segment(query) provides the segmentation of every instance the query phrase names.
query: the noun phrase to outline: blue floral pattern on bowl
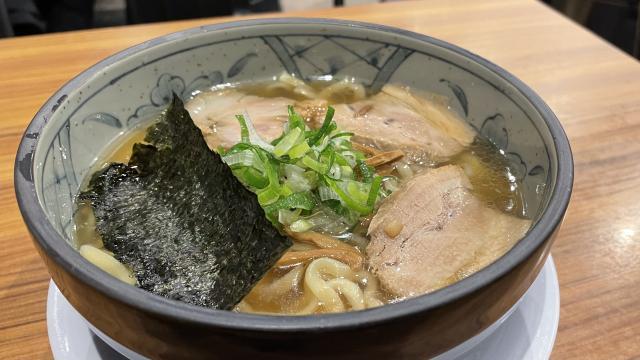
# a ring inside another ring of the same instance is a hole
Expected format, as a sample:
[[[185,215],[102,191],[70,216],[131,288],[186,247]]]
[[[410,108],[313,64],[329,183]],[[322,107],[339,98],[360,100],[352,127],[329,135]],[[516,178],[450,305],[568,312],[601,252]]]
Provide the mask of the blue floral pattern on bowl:
[[[52,222],[60,233],[71,239],[73,220],[73,199],[97,156],[117,138],[143,121],[163,110],[174,92],[187,100],[195,93],[223,83],[270,79],[284,71],[304,79],[315,79],[327,76],[352,77],[364,83],[372,93],[387,83],[396,83],[450,97],[453,109],[504,152],[515,170],[515,175],[524,182],[524,195],[532,216],[544,205],[543,187],[549,180],[550,172],[549,137],[535,115],[535,108],[516,90],[490,80],[486,74],[490,71],[436,45],[414,42],[411,38],[354,29],[347,36],[340,26],[290,25],[286,32],[279,28],[274,28],[273,34],[265,35],[268,29],[244,29],[243,34],[236,34],[233,29],[215,34],[196,30],[184,40],[157,45],[127,57],[125,61],[110,64],[102,71],[92,75],[91,84],[82,91],[71,92],[60,99],[46,126],[57,130],[48,132],[33,155],[37,165],[34,176],[39,178],[38,194]]]

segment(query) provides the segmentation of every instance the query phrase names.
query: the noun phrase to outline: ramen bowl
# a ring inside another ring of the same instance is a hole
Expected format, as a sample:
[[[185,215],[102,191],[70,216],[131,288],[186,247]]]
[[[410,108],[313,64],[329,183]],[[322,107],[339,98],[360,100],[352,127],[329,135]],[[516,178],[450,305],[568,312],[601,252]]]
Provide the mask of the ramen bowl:
[[[21,213],[52,278],[69,302],[96,328],[125,347],[150,358],[342,358],[423,358],[435,356],[478,334],[506,313],[529,288],[545,261],[568,204],[573,180],[573,167],[569,143],[556,117],[533,91],[505,70],[470,52],[434,38],[386,26],[325,19],[267,19],[234,22],[196,28],[154,39],[120,52],[87,69],[56,92],[40,109],[24,134],[16,157],[15,186]],[[449,97],[451,108],[502,151],[523,188],[523,192],[533,224],[528,233],[509,252],[479,272],[435,292],[372,309],[336,314],[304,316],[265,316],[209,309],[163,298],[117,280],[85,260],[72,246],[74,199],[100,153],[146,118],[165,109],[174,92],[186,100],[196,92],[220,84],[271,79],[284,71],[306,80],[348,77],[363,83],[373,93],[389,82]]]

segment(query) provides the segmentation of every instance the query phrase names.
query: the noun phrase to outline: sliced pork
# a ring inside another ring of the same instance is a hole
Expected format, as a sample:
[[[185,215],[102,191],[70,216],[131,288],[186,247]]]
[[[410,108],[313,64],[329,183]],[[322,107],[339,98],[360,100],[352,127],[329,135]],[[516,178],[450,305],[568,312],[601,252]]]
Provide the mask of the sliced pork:
[[[382,150],[403,150],[412,160],[437,163],[448,160],[473,142],[475,131],[453,113],[437,102],[414,96],[406,89],[389,85],[384,87],[380,93],[367,99],[348,104],[336,104],[334,118],[340,129],[353,132],[355,136],[353,140],[361,144],[373,146]],[[283,125],[287,120],[287,106],[295,103],[293,99],[282,97],[263,97],[244,94],[232,89],[222,91],[203,93],[186,105],[197,126],[201,129],[210,148],[215,149],[220,146],[227,148],[240,141],[240,129],[235,115],[247,111],[259,134],[267,141],[271,141],[281,134]],[[296,103],[296,108],[313,128],[320,126],[326,112],[327,102],[323,100],[308,100]]]
[[[245,94],[232,89],[229,90],[203,93],[188,103],[186,107],[195,123],[201,130],[209,147],[215,150],[220,146],[228,148],[241,141],[240,127],[235,115],[242,114],[246,111],[249,115],[259,135],[267,141],[271,141],[278,137],[283,132],[283,124],[288,120],[287,107],[292,104],[293,100],[282,97],[269,98]]]
[[[476,134],[472,128],[443,105],[437,102],[414,96],[406,89],[395,86],[387,85],[377,94],[365,100],[352,103],[333,105],[336,110],[334,118],[340,129],[352,132],[356,135],[353,140],[364,145],[370,145],[382,150],[402,150],[415,160],[438,163],[450,159],[472,143]],[[303,114],[313,125],[318,126],[325,112],[317,109],[326,109],[326,102],[320,101],[302,103],[298,106]]]
[[[472,186],[464,171],[458,166],[449,165],[421,173],[410,180],[382,204],[370,224],[368,230],[371,240],[366,250],[371,268],[386,289],[398,297],[408,297],[430,292],[450,284],[487,265],[510,249],[526,232],[531,224],[529,220],[514,217],[488,207],[471,192]]]

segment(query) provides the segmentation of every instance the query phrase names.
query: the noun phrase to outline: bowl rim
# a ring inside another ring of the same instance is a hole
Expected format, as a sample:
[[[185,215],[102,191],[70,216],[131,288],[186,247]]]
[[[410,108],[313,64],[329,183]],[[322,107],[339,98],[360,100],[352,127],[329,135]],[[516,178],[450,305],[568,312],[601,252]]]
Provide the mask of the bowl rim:
[[[16,156],[14,170],[14,179],[17,202],[25,222],[33,238],[49,257],[73,276],[102,294],[139,311],[175,321],[210,327],[262,332],[310,332],[342,330],[360,328],[400,319],[442,306],[474,292],[504,275],[532,253],[551,236],[561,223],[569,203],[573,184],[573,163],[569,141],[557,118],[543,100],[530,88],[504,69],[477,55],[447,42],[414,32],[389,26],[356,21],[316,18],[281,17],[233,21],[187,29],[155,38],[125,49],[98,62],[70,80],[55,92],[38,111],[23,134]],[[131,54],[188,36],[249,26],[275,25],[326,25],[377,31],[406,37],[440,47],[466,58],[484,67],[497,77],[510,84],[531,103],[546,125],[552,137],[557,156],[556,182],[545,211],[525,236],[509,251],[490,265],[464,279],[437,291],[372,309],[334,314],[295,316],[279,316],[238,313],[230,311],[210,309],[168,299],[126,284],[105,273],[81,257],[52,226],[38,200],[33,176],[35,164],[33,157],[39,141],[39,134],[59,104],[67,95],[83,85],[86,81],[105,67],[121,61]]]

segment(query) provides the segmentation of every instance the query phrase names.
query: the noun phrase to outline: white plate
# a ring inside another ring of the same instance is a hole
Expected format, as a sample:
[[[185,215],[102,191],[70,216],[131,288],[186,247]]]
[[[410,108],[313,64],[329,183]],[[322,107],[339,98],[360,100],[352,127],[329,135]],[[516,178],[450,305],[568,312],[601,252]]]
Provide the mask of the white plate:
[[[514,308],[483,332],[436,358],[438,360],[454,360],[513,359],[540,360],[549,358],[555,338],[559,319],[559,291],[557,275],[553,261],[549,256],[539,276]],[[54,358],[59,360],[128,359],[144,359],[143,357],[130,351],[96,330],[91,330],[89,324],[67,301],[51,280],[48,294],[47,309],[47,322],[49,339]],[[95,336],[94,331],[100,334]]]

